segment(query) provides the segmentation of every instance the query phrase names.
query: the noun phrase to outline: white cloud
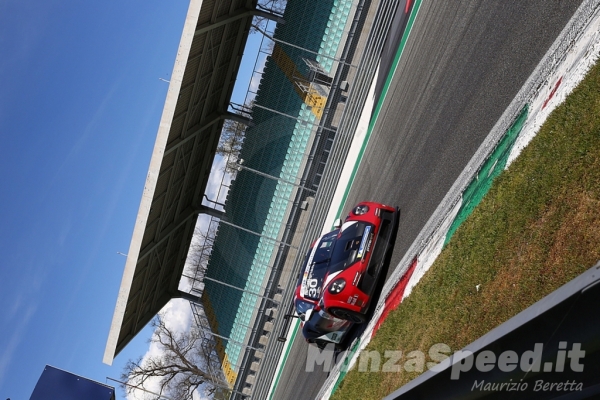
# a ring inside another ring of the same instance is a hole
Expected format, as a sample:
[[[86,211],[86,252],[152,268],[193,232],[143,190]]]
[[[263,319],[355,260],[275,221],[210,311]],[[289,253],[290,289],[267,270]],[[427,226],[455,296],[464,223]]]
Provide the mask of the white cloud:
[[[217,155],[214,160],[211,169],[211,171],[205,192],[208,199],[220,203],[224,203],[227,193],[227,188],[231,181],[231,176],[227,173],[224,172],[227,161],[224,157]],[[222,207],[214,204],[203,199],[204,204],[210,207],[215,207],[221,211]]]
[[[187,300],[179,299],[173,299],[161,310],[161,314],[168,328],[177,332],[184,332],[190,329],[192,318],[191,308]]]
[[[249,84],[249,91],[256,93],[258,90],[261,78],[266,64],[267,56],[266,54],[261,52],[258,57],[256,64],[257,68],[252,77]],[[251,101],[254,97],[252,94],[251,98],[247,98],[246,101]]]
[[[189,330],[193,319],[190,305],[187,300],[179,299],[172,299],[160,312],[167,327],[174,332],[185,332]],[[148,350],[142,359],[142,363],[150,357],[160,356],[164,351],[156,343],[151,342]],[[137,390],[127,395],[127,400],[144,400],[151,397],[151,395],[141,390]],[[146,390],[158,393],[159,389],[159,379],[148,379],[144,387]]]

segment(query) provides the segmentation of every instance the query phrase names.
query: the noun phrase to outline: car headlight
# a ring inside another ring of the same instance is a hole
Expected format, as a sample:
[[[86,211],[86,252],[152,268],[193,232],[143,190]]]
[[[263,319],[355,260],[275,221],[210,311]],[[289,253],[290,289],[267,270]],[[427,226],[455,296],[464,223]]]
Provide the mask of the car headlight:
[[[353,213],[356,215],[362,215],[368,212],[369,208],[367,205],[358,205],[353,209]]]
[[[346,284],[345,280],[343,278],[339,278],[339,279],[334,280],[331,284],[328,289],[331,294],[339,294],[344,288]]]

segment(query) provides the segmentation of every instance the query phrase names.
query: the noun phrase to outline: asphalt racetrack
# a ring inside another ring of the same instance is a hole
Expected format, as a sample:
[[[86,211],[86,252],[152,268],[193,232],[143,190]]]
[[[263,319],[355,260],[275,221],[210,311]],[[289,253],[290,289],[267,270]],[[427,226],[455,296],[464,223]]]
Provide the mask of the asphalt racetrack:
[[[537,0],[533,1],[467,0],[461,1],[423,1],[409,38],[378,115],[376,123],[350,191],[344,213],[361,200],[377,201],[401,207],[401,215],[398,234],[390,267],[391,273],[470,159],[580,4],[582,0]],[[314,372],[306,372],[307,345],[299,333],[293,344],[273,398],[278,400],[299,399],[314,399],[327,376],[319,365]],[[394,55],[386,54],[382,59],[389,63]]]

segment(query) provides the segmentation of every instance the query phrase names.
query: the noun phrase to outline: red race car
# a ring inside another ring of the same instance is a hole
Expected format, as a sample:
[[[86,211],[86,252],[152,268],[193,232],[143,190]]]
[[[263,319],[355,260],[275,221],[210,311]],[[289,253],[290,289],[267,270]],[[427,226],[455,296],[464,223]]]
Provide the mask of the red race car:
[[[393,241],[398,224],[399,209],[374,202],[361,202],[351,210],[343,224],[337,224],[336,229],[324,235],[314,243],[307,257],[296,288],[295,304],[298,315],[302,318],[309,309],[313,308],[317,311],[323,310],[335,317],[357,323],[365,322],[371,299],[381,270],[393,248]]]

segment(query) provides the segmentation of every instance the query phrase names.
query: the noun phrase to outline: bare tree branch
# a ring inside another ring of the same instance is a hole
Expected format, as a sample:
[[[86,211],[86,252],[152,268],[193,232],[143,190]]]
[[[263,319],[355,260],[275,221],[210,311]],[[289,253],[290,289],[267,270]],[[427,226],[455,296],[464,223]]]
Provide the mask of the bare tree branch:
[[[190,267],[186,271],[186,277],[190,285],[194,286],[195,282],[201,282],[203,279],[209,261],[213,243],[216,236],[217,224],[210,223],[206,231],[202,230],[205,229],[197,225],[194,232],[194,238],[191,243],[188,253],[188,262]]]
[[[211,350],[215,356],[214,349],[206,349],[202,342],[202,336],[199,328],[194,325],[186,332],[175,332],[166,325],[163,317],[159,316],[152,321],[152,326],[156,329],[150,342],[156,344],[162,350],[161,354],[128,361],[125,366],[121,376],[122,380],[139,387],[148,386],[150,380],[157,380],[159,387],[158,393],[178,400],[191,399],[194,392],[200,389],[205,390],[205,394],[214,393],[217,389],[230,387],[222,375],[215,376],[209,372],[207,367]],[[122,385],[124,390],[130,393],[136,391],[134,387]]]
[[[277,15],[282,16],[286,6],[287,0],[260,0],[257,5],[258,9],[272,13]],[[251,28],[249,33],[254,33],[259,32],[257,28],[264,29],[264,28],[268,20],[264,17],[255,17]]]
[[[226,160],[226,165],[223,169],[223,172],[231,174],[235,176],[237,170],[231,167],[239,157],[240,152],[242,148],[245,137],[246,130],[249,126],[239,121],[231,119],[226,119],[223,126],[218,146],[215,152]],[[241,109],[236,109],[235,112],[240,115],[246,117],[250,115],[255,102],[251,101],[243,105]]]

